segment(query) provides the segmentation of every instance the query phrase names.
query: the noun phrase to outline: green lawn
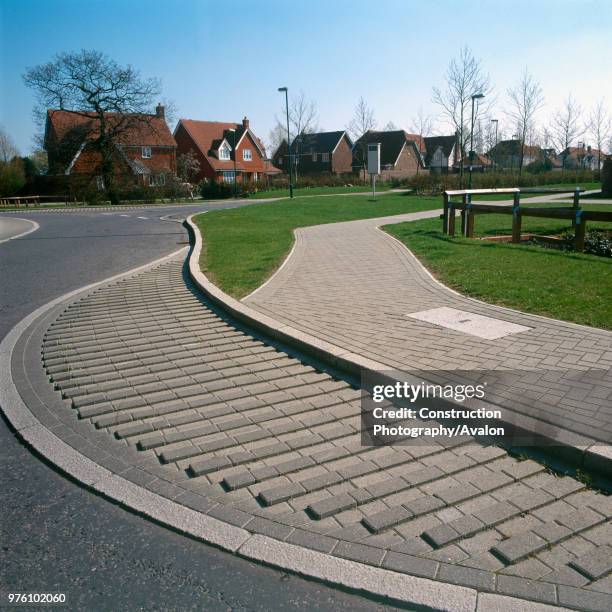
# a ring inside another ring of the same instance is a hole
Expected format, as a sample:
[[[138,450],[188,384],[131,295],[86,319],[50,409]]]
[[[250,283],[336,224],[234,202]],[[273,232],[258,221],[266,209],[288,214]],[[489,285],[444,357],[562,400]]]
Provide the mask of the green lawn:
[[[291,249],[293,242],[293,229],[300,227],[441,208],[441,197],[421,197],[392,193],[375,198],[364,196],[352,196],[309,198],[299,198],[259,204],[241,208],[211,212],[196,216],[195,221],[203,234],[204,246],[200,261],[201,268],[211,280],[229,294],[237,298],[243,297],[258,287],[277,269]]]
[[[521,244],[495,243],[442,235],[440,219],[429,219],[414,222],[388,225],[384,229],[408,246],[437,278],[449,286],[467,295],[491,303],[505,305],[519,310],[606,329],[612,329],[612,259]],[[511,234],[511,215],[476,215],[475,232],[476,236]],[[568,224],[559,220],[523,217],[522,231],[555,234],[569,228]],[[585,210],[612,210],[612,206],[598,205],[586,206]],[[599,227],[612,229],[612,224],[590,223],[587,228]]]
[[[294,189],[294,197],[304,196],[327,195],[333,195],[337,194],[371,192],[370,185],[353,185],[351,186],[325,187],[306,187]],[[288,197],[289,193],[288,188],[284,189],[272,189],[258,192],[249,196],[251,198],[258,199],[284,197]],[[377,192],[384,192],[391,188],[387,186],[377,187]]]

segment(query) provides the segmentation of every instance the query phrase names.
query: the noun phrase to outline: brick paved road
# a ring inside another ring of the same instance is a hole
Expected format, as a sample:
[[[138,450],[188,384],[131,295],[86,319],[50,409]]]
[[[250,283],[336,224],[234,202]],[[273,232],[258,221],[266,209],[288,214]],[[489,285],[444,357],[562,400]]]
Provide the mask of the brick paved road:
[[[381,225],[433,216],[432,212],[309,227],[296,230],[296,247],[286,264],[269,283],[244,300],[248,305],[284,323],[399,370],[500,370],[513,371],[508,383],[487,394],[487,399],[508,410],[535,417],[579,435],[609,443],[612,438],[612,333],[511,311],[465,298],[434,282],[408,250],[376,227]],[[530,327],[528,331],[492,340],[485,339],[411,318],[407,314],[441,307],[449,307]]]
[[[51,312],[21,341],[12,373],[27,404],[55,434],[102,465],[154,491],[224,521],[292,543],[401,572],[580,609],[608,610],[612,601],[610,499],[569,477],[558,477],[531,460],[519,461],[500,449],[475,443],[451,447],[363,448],[359,442],[359,391],[346,382],[245,332],[208,308],[184,276],[180,259],[98,289],[73,304]]]

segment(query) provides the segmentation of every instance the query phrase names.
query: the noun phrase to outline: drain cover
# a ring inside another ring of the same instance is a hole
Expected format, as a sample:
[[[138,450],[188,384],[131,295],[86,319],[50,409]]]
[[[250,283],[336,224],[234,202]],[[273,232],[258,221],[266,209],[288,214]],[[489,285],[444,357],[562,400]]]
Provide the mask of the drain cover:
[[[529,331],[531,328],[501,320],[447,307],[439,308],[408,314],[408,317],[431,323],[450,329],[478,337],[491,340],[522,332]]]

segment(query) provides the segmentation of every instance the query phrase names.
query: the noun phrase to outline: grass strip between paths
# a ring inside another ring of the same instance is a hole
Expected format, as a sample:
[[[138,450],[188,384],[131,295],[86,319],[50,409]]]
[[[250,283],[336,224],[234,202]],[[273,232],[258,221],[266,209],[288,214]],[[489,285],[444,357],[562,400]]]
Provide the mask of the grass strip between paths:
[[[196,217],[195,221],[203,234],[203,248],[200,260],[201,269],[209,279],[227,293],[239,299],[245,296],[265,282],[281,264],[292,248],[294,239],[293,230],[300,227],[415,212],[424,210],[441,208],[441,197],[419,197],[395,193],[389,193],[375,198],[364,196],[350,196],[303,198],[258,204],[247,207],[210,212]]]
[[[404,243],[441,282],[466,295],[494,304],[504,305],[518,310],[605,329],[612,329],[612,259],[598,256],[562,251],[523,244],[501,243],[447,236],[441,233],[441,221],[437,218],[384,226],[383,229]],[[512,215],[476,215],[475,224],[475,236],[511,235]],[[571,228],[565,220],[524,217],[521,231],[554,235]],[[587,230],[599,228],[612,230],[612,224],[589,222]],[[612,206],[600,205],[584,205],[585,210],[612,210]]]

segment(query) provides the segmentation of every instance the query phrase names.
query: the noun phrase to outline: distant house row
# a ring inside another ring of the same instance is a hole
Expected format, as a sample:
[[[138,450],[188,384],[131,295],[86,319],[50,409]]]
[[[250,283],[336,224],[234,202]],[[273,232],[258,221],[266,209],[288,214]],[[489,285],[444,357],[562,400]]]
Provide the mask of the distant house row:
[[[381,179],[406,178],[425,171],[438,172],[458,172],[462,163],[469,166],[467,156],[460,150],[458,135],[424,137],[401,130],[385,131],[368,131],[353,143],[345,131],[339,131],[301,134],[292,141],[290,150],[285,139],[269,159],[261,141],[252,130],[246,116],[241,123],[231,123],[181,119],[172,134],[167,126],[164,107],[158,104],[153,114],[123,115],[110,113],[105,116],[107,124],[117,131],[113,160],[115,175],[121,186],[163,186],[177,175],[177,156],[189,154],[197,159],[200,170],[190,179],[197,184],[203,180],[248,184],[263,182],[280,173],[288,173],[291,163],[298,175],[329,173],[340,174],[365,173],[367,144],[381,143]],[[100,171],[103,161],[93,142],[98,136],[94,114],[59,110],[48,110],[44,140],[49,159],[49,174],[84,178],[101,190],[105,189],[104,180]],[[606,156],[591,147],[571,147],[557,155],[554,150],[522,144],[520,140],[505,140],[497,143],[486,155],[476,154],[473,163],[474,171],[515,170],[521,162],[521,146],[523,167],[538,162],[551,170],[586,168],[595,171]]]

